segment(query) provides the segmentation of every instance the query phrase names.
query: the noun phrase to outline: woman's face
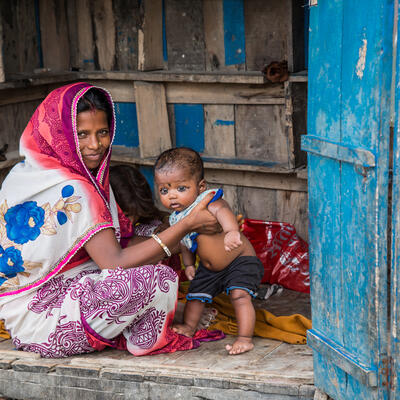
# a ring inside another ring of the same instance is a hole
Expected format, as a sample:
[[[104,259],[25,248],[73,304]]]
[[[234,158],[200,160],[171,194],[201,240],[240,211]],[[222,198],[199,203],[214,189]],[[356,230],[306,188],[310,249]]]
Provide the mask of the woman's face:
[[[77,116],[77,131],[79,143],[79,146],[84,163],[89,170],[94,170],[99,166],[101,161],[111,142],[108,122],[106,113],[101,110],[95,109],[81,112]]]

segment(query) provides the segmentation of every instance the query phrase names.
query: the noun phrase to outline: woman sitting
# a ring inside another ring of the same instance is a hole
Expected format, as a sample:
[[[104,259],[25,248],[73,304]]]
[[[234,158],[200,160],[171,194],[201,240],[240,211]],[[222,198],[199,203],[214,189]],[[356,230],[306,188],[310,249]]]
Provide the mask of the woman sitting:
[[[89,352],[109,346],[128,350],[135,355],[144,355],[162,348],[171,340],[169,326],[173,318],[177,297],[177,276],[169,267],[160,264],[150,265],[170,254],[184,235],[192,231],[214,232],[218,229],[215,218],[205,209],[212,195],[204,199],[191,214],[179,223],[144,241],[121,249],[120,241],[131,237],[132,225],[117,206],[109,184],[109,167],[115,122],[112,100],[108,92],[85,83],[76,83],[53,90],[37,108],[21,137],[20,152],[26,159],[15,166],[4,181],[0,194],[0,319],[3,319],[17,349],[36,352],[45,357],[63,357]]]

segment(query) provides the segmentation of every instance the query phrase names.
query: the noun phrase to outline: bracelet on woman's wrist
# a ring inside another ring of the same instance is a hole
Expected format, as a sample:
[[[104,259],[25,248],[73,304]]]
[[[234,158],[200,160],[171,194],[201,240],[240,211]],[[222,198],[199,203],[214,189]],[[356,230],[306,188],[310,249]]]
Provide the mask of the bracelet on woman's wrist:
[[[169,249],[162,241],[157,234],[152,234],[151,236],[161,247],[164,251],[168,257],[170,257],[172,253],[171,252]]]

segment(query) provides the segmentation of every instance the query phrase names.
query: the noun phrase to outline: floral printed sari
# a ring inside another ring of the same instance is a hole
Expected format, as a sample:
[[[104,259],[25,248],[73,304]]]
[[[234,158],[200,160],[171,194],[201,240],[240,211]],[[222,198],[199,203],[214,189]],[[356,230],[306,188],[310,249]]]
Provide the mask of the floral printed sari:
[[[158,352],[176,338],[169,328],[176,308],[178,279],[174,271],[165,265],[150,265],[129,269],[100,270],[84,251],[85,242],[102,229],[113,228],[118,241],[132,234],[132,227],[117,205],[110,189],[108,174],[111,152],[111,147],[99,166],[96,176],[92,175],[83,162],[79,147],[76,124],[77,102],[92,86],[85,83],[75,83],[57,89],[50,93],[36,110],[21,137],[20,152],[26,159],[14,167],[4,182],[0,195],[0,316],[18,349],[36,352],[45,357],[63,357],[97,350],[110,346],[129,350],[134,356]],[[196,342],[188,338],[182,348],[193,348]],[[111,142],[114,137],[115,121],[113,116],[110,128]],[[112,107],[111,96],[104,91]]]

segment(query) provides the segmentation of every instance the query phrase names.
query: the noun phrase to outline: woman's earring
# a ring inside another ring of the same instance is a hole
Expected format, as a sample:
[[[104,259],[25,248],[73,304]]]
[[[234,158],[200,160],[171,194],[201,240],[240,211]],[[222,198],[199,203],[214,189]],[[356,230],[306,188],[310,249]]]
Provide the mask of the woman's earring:
[[[99,146],[102,146],[102,143],[100,141],[98,142]]]

